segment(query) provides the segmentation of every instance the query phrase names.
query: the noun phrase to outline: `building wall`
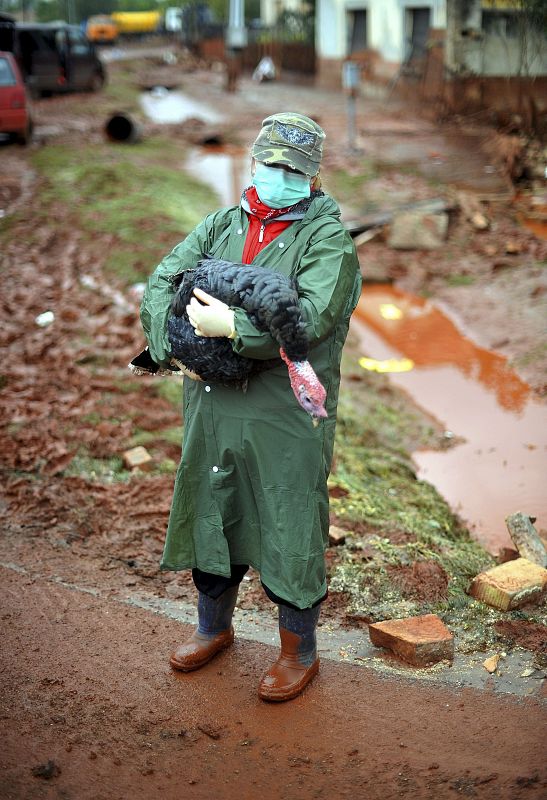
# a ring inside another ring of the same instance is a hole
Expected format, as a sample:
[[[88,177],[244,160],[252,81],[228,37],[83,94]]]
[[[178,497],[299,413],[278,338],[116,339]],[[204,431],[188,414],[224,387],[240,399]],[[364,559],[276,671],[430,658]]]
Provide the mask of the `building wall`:
[[[406,12],[414,8],[430,8],[432,28],[446,27],[446,0],[317,0],[317,23],[316,46],[318,59],[345,59],[348,55],[348,24],[350,12],[356,10],[367,10],[368,47],[377,51],[381,58],[387,62],[401,63],[405,56],[405,38],[407,22]]]
[[[480,35],[476,37],[464,37],[464,43],[461,48],[461,67],[478,75],[498,77],[511,76],[536,76],[547,75],[547,38],[543,31],[528,29],[525,34],[521,23],[515,14],[509,13],[496,24],[485,25],[485,20],[481,19]]]
[[[446,30],[445,47],[445,64],[451,74],[456,75],[470,73],[486,77],[547,75],[547,37],[544,32],[529,30],[525,38],[526,44],[523,50],[523,40],[515,13],[518,3],[491,0],[375,0],[317,0],[317,20],[316,43],[319,82],[326,85],[339,78],[343,61],[350,55],[351,11],[366,10],[367,20],[367,52],[364,57],[373,64],[374,76],[381,80],[389,79],[408,58],[412,9],[428,8],[430,12],[430,29]],[[491,22],[497,12],[501,15],[499,22]],[[484,21],[490,19],[490,24],[485,28]]]

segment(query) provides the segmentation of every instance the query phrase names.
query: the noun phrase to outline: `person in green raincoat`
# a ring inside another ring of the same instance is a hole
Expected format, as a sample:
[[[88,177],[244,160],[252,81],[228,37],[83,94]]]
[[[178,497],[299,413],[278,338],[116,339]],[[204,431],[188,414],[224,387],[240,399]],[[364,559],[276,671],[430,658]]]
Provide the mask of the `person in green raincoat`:
[[[172,668],[188,672],[202,666],[234,640],[232,621],[239,585],[250,565],[259,572],[266,595],[279,606],[280,655],[259,683],[259,695],[263,700],[282,701],[297,696],[318,671],[316,630],[321,604],[328,595],[324,554],[328,541],[329,514],[327,483],[333,451],[342,352],[352,312],[360,297],[361,277],[353,242],[342,224],[337,203],[321,190],[319,173],[325,133],[312,119],[297,113],[277,113],[266,118],[251,151],[252,184],[243,193],[240,204],[208,215],[159,265],[148,281],[141,307],[141,320],[153,361],[168,367],[171,357],[166,325],[173,294],[172,276],[194,266],[204,256],[276,270],[297,280],[299,301],[310,347],[309,360],[326,391],[326,416],[314,421],[297,403],[275,339],[255,327],[246,312],[195,290],[201,301],[192,300],[187,311],[198,336],[227,336],[235,353],[249,358],[275,361],[272,366],[253,376],[244,391],[187,375],[184,379],[184,437],[161,567],[166,570],[191,569],[198,592],[198,625],[192,636],[171,655]]]

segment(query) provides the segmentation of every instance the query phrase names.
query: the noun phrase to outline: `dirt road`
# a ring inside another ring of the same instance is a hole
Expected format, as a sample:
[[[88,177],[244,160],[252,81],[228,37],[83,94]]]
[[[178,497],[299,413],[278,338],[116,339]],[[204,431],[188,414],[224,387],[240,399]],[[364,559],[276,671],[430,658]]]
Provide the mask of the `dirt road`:
[[[278,706],[265,704],[256,696],[256,684],[275,651],[268,646],[238,640],[234,647],[202,670],[185,676],[172,673],[167,662],[168,650],[188,632],[188,628],[148,612],[5,569],[1,572],[3,633],[2,672],[4,686],[1,796],[7,800],[58,798],[69,800],[145,800],[158,795],[167,798],[230,798],[280,800],[341,797],[386,800],[403,797],[448,798],[455,796],[515,800],[545,797],[547,774],[544,770],[545,717],[537,700],[518,701],[471,690],[453,692],[379,677],[370,670],[323,661],[319,678],[298,700]]]

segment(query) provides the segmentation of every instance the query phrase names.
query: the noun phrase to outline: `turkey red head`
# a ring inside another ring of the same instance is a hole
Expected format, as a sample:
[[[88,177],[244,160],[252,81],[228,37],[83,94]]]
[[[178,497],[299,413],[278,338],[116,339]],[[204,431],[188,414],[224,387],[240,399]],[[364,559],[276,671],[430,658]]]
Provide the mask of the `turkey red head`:
[[[314,425],[318,424],[318,418],[326,418],[328,414],[324,406],[326,399],[326,391],[317,376],[308,360],[296,361],[291,361],[281,347],[280,354],[282,359],[287,364],[291,386],[299,404],[312,418]]]

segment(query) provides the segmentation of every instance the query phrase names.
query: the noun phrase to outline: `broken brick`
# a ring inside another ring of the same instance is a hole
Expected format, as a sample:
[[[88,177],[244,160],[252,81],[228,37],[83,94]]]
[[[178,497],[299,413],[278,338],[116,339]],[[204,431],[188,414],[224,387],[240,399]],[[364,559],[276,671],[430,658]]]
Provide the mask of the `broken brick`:
[[[454,642],[452,634],[437,615],[433,614],[400,619],[387,620],[369,625],[369,631],[371,642],[378,647],[385,647],[410,664],[420,667],[436,663],[442,660],[452,661],[454,654]]]
[[[344,544],[347,536],[347,531],[336,526],[332,525],[329,528],[329,545],[334,546],[338,546]]]
[[[514,255],[520,254],[522,251],[522,245],[518,241],[514,240],[510,240],[506,242],[505,251],[507,254]]]
[[[127,469],[134,469],[139,468],[145,470],[151,466],[152,458],[144,446],[139,446],[124,452],[122,457],[124,465]]]
[[[519,558],[494,567],[476,576],[473,580],[468,591],[474,598],[498,609],[504,611],[518,608],[528,602],[539,599],[547,585],[547,570],[535,564],[524,558]]]
[[[501,658],[501,654],[497,653],[492,656],[486,659],[483,663],[483,667],[492,675],[497,669],[499,662]]]

